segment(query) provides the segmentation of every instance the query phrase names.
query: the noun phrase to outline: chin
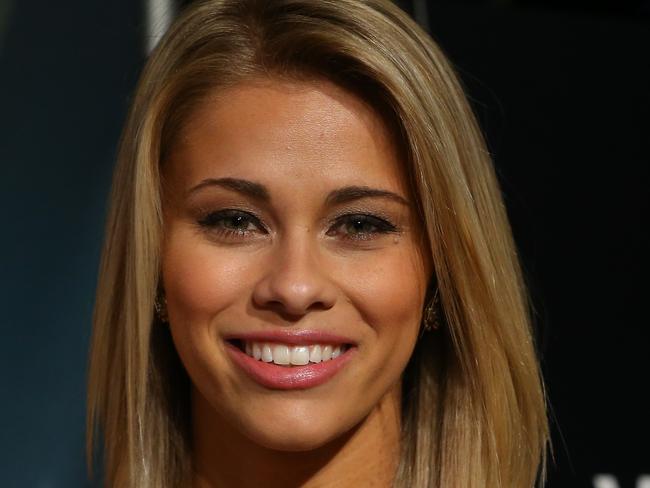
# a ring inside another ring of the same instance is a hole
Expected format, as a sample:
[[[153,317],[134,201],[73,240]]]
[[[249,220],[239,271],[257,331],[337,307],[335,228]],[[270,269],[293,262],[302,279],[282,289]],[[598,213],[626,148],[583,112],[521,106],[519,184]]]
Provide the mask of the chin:
[[[290,415],[291,410],[287,409],[284,415],[264,415],[261,422],[256,421],[243,426],[243,433],[254,443],[266,448],[279,451],[296,452],[313,451],[341,440],[347,438],[354,429],[355,422],[343,422],[339,414],[327,414],[323,412],[315,412],[305,415],[304,412],[295,411]]]
[[[250,440],[263,447],[271,450],[289,452],[304,452],[313,451],[338,442],[348,437],[348,432],[338,433],[334,434],[312,430],[307,432],[302,431],[298,432],[285,433],[281,435],[277,435],[277,433],[262,432],[258,431],[249,433]]]

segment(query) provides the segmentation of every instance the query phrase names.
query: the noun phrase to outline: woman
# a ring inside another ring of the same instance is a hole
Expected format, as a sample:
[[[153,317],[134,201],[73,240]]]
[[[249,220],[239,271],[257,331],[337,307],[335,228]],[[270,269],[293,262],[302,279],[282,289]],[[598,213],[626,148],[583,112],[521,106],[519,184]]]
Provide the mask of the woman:
[[[91,457],[97,423],[104,440],[107,486],[301,486],[530,487],[540,478],[548,435],[543,391],[531,337],[526,298],[511,234],[487,151],[454,74],[433,41],[396,7],[384,0],[211,0],[191,6],[174,24],[144,69],[123,138],[116,170],[96,303],[89,383],[89,452]]]

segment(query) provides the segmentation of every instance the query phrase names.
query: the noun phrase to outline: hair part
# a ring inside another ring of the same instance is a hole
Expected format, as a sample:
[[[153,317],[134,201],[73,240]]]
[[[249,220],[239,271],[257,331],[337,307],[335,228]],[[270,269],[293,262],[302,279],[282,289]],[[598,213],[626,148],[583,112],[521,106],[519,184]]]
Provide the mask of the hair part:
[[[191,474],[191,444],[189,424],[189,379],[178,359],[168,330],[155,320],[153,302],[158,288],[162,232],[162,194],[161,167],[186,119],[211,91],[255,79],[276,78],[291,80],[327,79],[355,94],[377,110],[392,130],[404,155],[405,169],[426,235],[444,314],[444,330],[422,336],[404,374],[402,459],[394,483],[397,487],[532,487],[542,477],[548,434],[543,387],[533,342],[526,295],[516,251],[494,171],[482,137],[455,74],[437,46],[408,16],[386,0],[208,0],[191,5],[177,20],[151,56],[143,72],[120,145],[98,282],[89,372],[87,449],[90,464],[99,426],[104,437],[106,486],[170,487],[183,484]]]

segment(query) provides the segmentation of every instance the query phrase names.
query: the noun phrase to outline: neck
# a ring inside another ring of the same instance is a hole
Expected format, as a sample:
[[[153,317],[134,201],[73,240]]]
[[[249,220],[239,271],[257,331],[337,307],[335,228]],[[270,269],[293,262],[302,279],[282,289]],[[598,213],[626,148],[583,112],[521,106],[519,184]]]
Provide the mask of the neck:
[[[382,488],[391,487],[399,460],[400,448],[400,386],[398,383],[352,431],[314,450],[294,452],[274,450],[255,444],[222,419],[199,393],[193,390],[192,395],[194,488],[213,488],[225,486],[282,488],[341,487],[362,486]]]

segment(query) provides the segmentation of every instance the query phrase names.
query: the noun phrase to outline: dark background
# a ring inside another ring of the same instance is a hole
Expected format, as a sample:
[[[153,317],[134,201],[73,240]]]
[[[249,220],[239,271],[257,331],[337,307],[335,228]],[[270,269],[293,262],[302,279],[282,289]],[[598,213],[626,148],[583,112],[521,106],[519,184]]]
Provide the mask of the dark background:
[[[650,7],[648,1],[439,1],[399,3],[429,29],[458,69],[483,127],[497,167],[534,302],[539,346],[550,400],[555,461],[549,465],[549,487],[646,488],[641,476],[650,474],[650,425],[648,403],[650,347],[647,304],[650,113]],[[63,2],[0,0],[0,371],[0,487],[88,487],[84,465],[85,379],[92,304],[108,189],[117,140],[133,88],[144,59],[146,31],[142,4],[131,0]]]

